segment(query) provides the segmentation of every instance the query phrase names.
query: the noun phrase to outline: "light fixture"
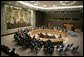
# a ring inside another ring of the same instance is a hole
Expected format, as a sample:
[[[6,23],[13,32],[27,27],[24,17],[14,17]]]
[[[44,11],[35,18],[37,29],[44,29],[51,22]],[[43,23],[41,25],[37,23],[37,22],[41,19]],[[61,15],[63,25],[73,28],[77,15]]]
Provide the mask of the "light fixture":
[[[35,1],[29,1],[32,2],[37,2]]]
[[[65,6],[69,6],[75,4],[76,1],[60,1],[61,4]]]
[[[48,6],[47,5],[43,5],[44,8]]]
[[[77,1],[71,1],[73,2],[67,1],[64,2],[62,1],[59,2],[63,5],[65,3],[66,6],[59,6],[57,5],[59,4],[55,5],[50,5],[50,6],[45,4],[43,5],[44,4],[40,5],[41,2],[37,1],[33,4],[21,1],[16,1],[27,6],[30,8],[36,9],[47,10],[51,10],[62,9],[66,9],[79,8],[83,8],[83,5],[79,6],[69,6],[72,5]],[[68,2],[69,4],[67,4]],[[29,2],[29,1],[28,0],[28,2]],[[46,1],[45,0],[45,2],[46,2]],[[69,2],[70,2],[71,3],[69,3]],[[67,7],[67,5],[68,5],[68,6]]]
[[[52,5],[52,7],[56,7],[56,5]]]
[[[34,5],[38,5],[36,2]]]

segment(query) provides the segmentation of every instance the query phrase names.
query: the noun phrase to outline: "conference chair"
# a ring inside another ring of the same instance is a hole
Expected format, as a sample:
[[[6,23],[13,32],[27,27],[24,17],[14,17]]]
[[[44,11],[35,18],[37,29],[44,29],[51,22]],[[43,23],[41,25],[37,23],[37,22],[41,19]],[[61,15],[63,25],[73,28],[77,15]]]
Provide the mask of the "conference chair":
[[[57,47],[57,51],[59,55],[60,56],[67,56],[66,52],[67,50],[67,49],[63,43],[61,46],[60,44],[58,49]]]
[[[49,54],[47,53],[52,54],[54,51],[54,46],[52,45],[50,40],[48,40],[44,45],[43,50],[45,54]]]
[[[62,48],[58,48],[57,51],[58,55],[61,56],[62,56],[62,53],[63,49]]]
[[[32,39],[30,46],[31,52],[33,52],[33,51],[37,53],[38,49],[39,49],[38,45],[38,41],[34,38],[35,39]]]
[[[62,44],[61,43],[60,48],[64,48],[64,44]]]
[[[19,34],[18,32],[17,32],[14,33],[14,38],[17,43],[19,40],[18,38]]]
[[[71,48],[73,46],[73,42],[70,46]]]
[[[74,48],[70,51],[72,52],[76,52],[78,50],[79,46],[75,46],[77,47],[72,47]]]
[[[56,49],[57,51],[59,47],[60,49],[60,45],[56,45]]]
[[[79,47],[78,45],[75,49],[75,51],[77,51]]]

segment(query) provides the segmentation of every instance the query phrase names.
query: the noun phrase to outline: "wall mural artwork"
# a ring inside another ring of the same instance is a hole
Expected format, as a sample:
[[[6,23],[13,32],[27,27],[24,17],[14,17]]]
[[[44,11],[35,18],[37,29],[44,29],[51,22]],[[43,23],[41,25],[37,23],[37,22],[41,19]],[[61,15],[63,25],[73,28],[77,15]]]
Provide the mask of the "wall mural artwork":
[[[22,27],[31,26],[30,19],[31,19],[30,14],[31,16],[31,11],[28,9],[21,8],[7,5],[5,5],[5,17],[7,28],[8,29],[10,29]]]

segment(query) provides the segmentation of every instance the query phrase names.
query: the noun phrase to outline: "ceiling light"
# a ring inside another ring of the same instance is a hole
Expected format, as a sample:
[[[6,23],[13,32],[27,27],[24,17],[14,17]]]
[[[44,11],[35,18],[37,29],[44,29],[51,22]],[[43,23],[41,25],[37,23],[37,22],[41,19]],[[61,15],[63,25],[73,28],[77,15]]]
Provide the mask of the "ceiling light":
[[[47,9],[62,9],[73,8],[82,8],[84,6],[69,6],[65,7],[56,7],[52,8],[54,7],[46,8]]]
[[[58,7],[55,5],[51,5],[53,6],[49,5],[46,5],[46,4],[42,6],[41,4],[40,6],[40,4],[37,0],[36,3],[33,4],[35,5],[21,1],[16,1],[27,6],[31,8],[39,9],[44,10],[48,10],[55,9],[53,10],[58,9],[65,9],[78,8],[83,8],[83,4],[82,6],[64,6]],[[71,4],[75,3],[75,1],[72,3]],[[61,1],[62,3],[64,2],[62,1]],[[67,2],[69,1],[64,1]]]
[[[77,1],[60,1],[61,4],[67,6],[72,5]]]
[[[47,5],[43,5],[43,7],[47,7]]]
[[[29,1],[32,2],[37,2],[35,1]]]
[[[56,7],[56,5],[52,5],[52,7]]]
[[[38,5],[36,2],[34,5]]]

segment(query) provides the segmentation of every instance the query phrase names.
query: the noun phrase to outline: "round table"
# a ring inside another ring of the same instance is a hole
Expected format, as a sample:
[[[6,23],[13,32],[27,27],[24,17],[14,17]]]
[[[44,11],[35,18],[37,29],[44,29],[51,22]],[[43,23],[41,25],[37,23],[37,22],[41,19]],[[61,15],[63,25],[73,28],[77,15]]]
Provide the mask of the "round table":
[[[34,35],[41,33],[49,33],[53,35],[57,35],[61,34],[62,37],[60,38],[44,38],[38,37],[35,39],[41,39],[39,40],[44,42],[50,39],[52,41],[50,42],[59,43],[57,42],[62,43],[64,43],[62,42],[66,40],[63,38],[67,36],[67,33],[61,31],[56,29],[36,29],[29,32],[29,33],[32,39]]]

